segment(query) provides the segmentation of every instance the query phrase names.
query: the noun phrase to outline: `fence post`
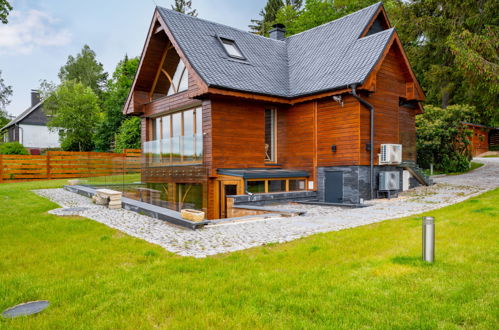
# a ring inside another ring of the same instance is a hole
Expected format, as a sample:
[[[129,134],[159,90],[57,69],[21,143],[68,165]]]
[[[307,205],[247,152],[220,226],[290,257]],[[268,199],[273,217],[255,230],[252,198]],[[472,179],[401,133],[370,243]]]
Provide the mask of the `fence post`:
[[[46,158],[46,173],[47,179],[51,179],[51,175],[50,166],[51,166],[50,161],[50,151],[47,151]]]
[[[3,182],[3,155],[0,154],[0,183]]]

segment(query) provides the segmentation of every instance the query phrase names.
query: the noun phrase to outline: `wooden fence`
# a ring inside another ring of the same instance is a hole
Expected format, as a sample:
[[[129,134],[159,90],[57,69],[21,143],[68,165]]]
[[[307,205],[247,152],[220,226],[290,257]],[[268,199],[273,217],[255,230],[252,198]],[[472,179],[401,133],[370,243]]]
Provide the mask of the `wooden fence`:
[[[114,175],[140,172],[141,164],[141,151],[136,149],[125,149],[123,153],[78,152],[48,151],[46,155],[0,155],[0,182],[28,181],[35,180],[92,177]]]

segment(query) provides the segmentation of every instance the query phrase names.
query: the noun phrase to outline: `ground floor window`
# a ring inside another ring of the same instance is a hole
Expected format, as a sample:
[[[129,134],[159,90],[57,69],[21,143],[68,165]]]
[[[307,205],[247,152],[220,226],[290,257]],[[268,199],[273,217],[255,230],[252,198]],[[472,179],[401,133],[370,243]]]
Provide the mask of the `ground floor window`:
[[[203,210],[203,183],[148,183],[143,186],[135,188],[133,194],[126,195],[127,197],[142,201],[151,204],[179,211],[183,209],[190,209]]]
[[[202,184],[196,183],[177,183],[176,185],[178,210],[185,209],[192,209],[201,210],[203,205],[203,189]]]
[[[307,178],[280,178],[278,179],[250,179],[246,180],[246,191],[253,194],[258,193],[272,193],[279,192],[302,191],[307,190],[306,187]]]

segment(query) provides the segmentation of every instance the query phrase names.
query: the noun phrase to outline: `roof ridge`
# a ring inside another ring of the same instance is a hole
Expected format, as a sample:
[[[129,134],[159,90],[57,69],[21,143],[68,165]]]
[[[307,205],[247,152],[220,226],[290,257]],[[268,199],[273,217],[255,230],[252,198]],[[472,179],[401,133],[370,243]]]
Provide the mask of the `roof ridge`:
[[[307,32],[312,31],[321,27],[337,22],[345,18],[362,12],[372,8],[373,7],[377,6],[381,6],[383,4],[382,1],[380,1],[370,6],[363,8],[359,10],[343,16],[334,20],[324,23],[320,25],[301,32],[288,37],[286,39],[292,38],[299,35],[303,34]]]
[[[186,16],[189,18],[195,19],[206,22],[208,23],[217,25],[237,31],[241,32],[257,37],[263,38],[267,40],[270,40],[279,42],[283,42],[286,40],[279,40],[270,38],[257,34],[237,28],[224,24],[212,21],[206,19],[188,15],[180,12],[160,6],[155,7],[172,13],[175,14]]]

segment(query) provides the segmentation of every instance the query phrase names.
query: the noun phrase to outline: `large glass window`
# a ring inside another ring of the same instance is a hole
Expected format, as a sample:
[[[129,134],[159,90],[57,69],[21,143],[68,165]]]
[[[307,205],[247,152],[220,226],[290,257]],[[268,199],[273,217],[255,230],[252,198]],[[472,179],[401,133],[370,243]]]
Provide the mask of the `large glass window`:
[[[265,112],[265,141],[265,161],[270,162],[275,162],[276,160],[275,154],[276,138],[276,133],[275,135],[276,127],[276,109],[266,109]]]
[[[247,191],[254,194],[255,193],[264,193],[265,191],[265,181],[247,181]]]
[[[294,178],[272,179],[259,179],[258,180],[252,179],[246,180],[247,192],[252,193],[274,193],[279,192],[302,191],[307,190],[306,186],[307,178]]]
[[[286,190],[286,181],[284,180],[269,180],[268,185],[268,192],[285,192]]]
[[[177,199],[176,198],[177,205],[177,210],[187,209],[191,209],[202,210],[203,204],[202,184],[194,183],[176,183]]]
[[[306,190],[306,181],[302,179],[298,179],[300,180],[289,180],[289,191],[295,191]]]
[[[202,162],[203,146],[202,117],[202,112],[201,108],[197,108],[174,113],[164,116],[152,119],[152,139],[144,144],[145,155],[148,155],[148,162],[154,166],[188,163],[198,163]]]

